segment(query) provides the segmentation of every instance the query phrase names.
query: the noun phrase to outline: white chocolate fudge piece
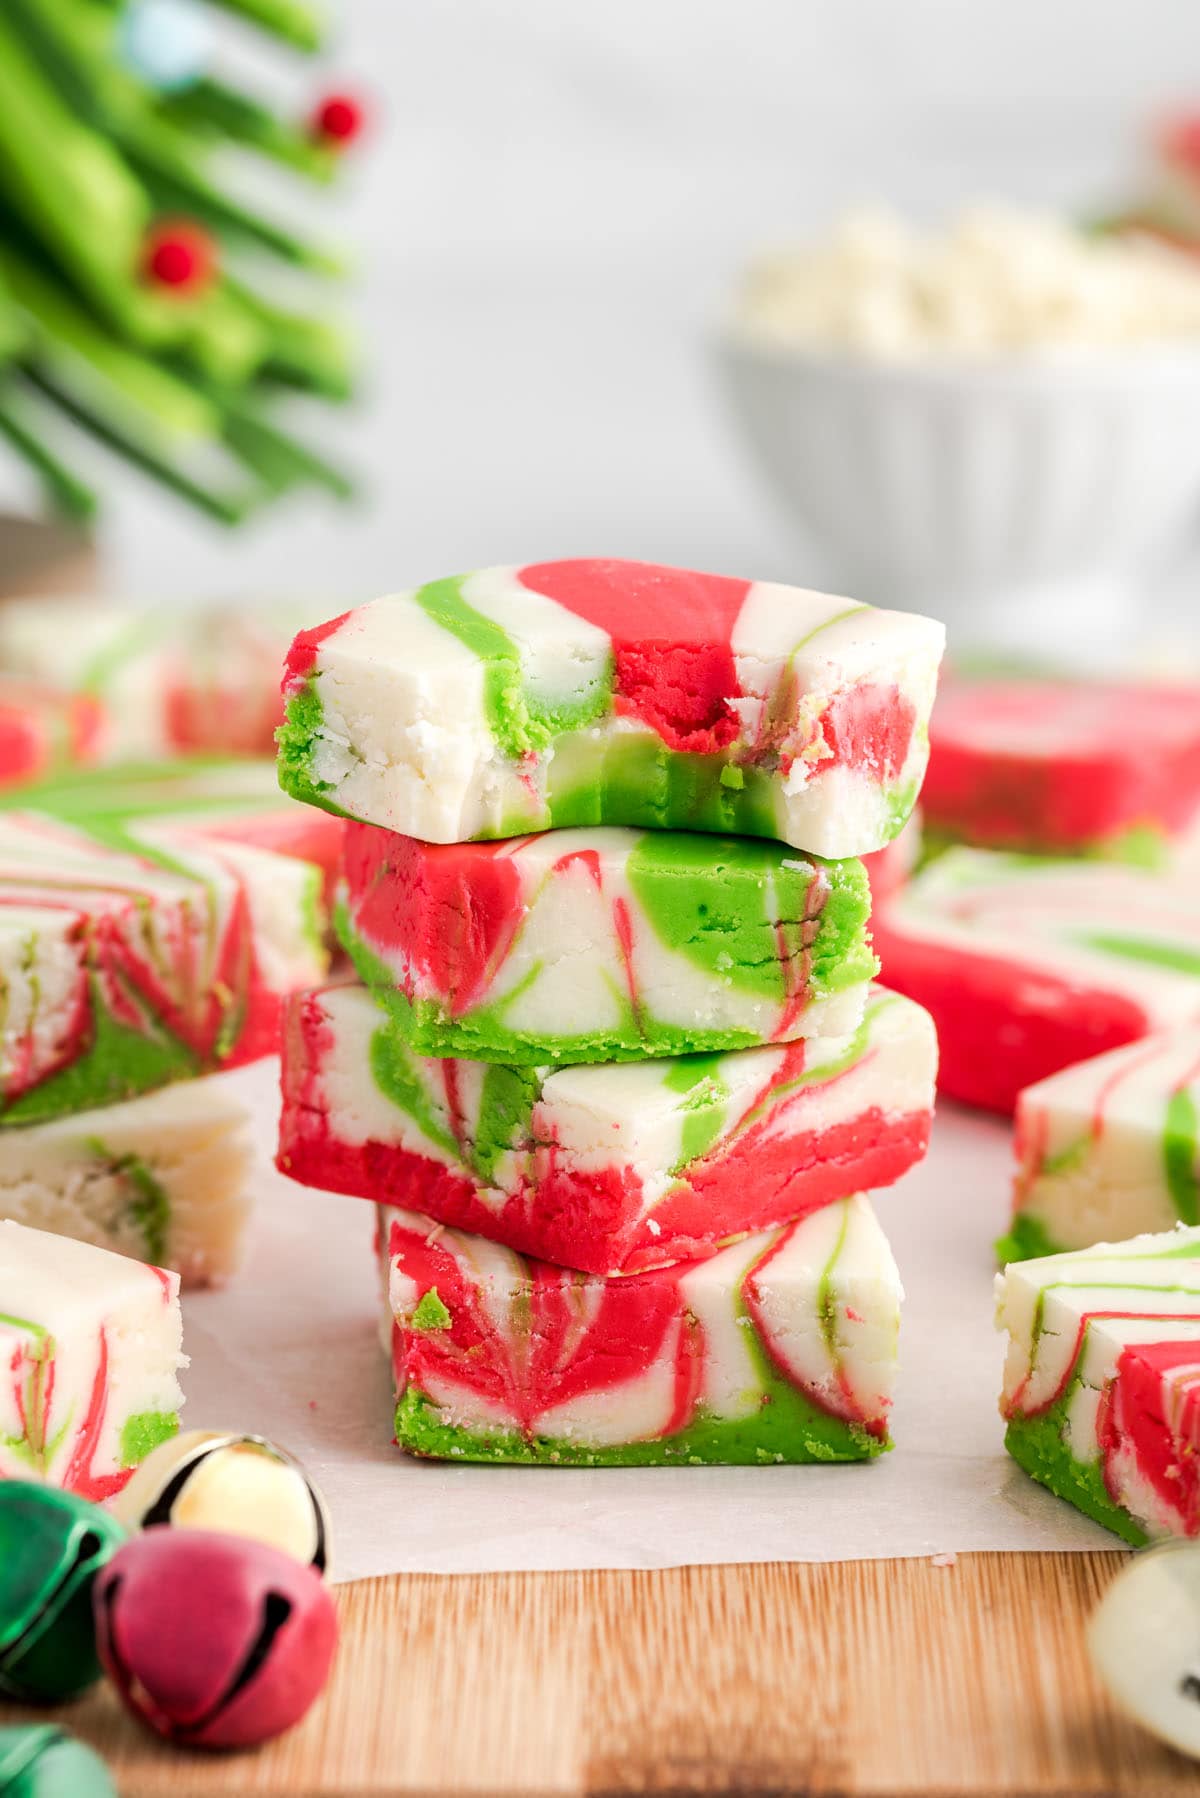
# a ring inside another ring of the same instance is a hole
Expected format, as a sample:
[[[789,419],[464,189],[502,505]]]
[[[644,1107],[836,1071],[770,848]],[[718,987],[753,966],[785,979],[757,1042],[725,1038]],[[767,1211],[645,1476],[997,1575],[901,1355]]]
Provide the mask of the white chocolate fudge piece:
[[[1200,889],[1192,878],[1110,862],[1026,857],[984,850],[954,849],[937,858],[874,914],[872,929],[885,983],[924,1004],[935,1018],[941,1047],[939,1086],[950,1098],[1011,1114],[1020,1091],[1060,1069],[1166,1028],[1200,1018]]]
[[[1002,1402],[1008,1451],[1033,1477],[1135,1545],[1168,1534],[1200,1534],[1200,1228],[1180,1228],[1041,1259],[1013,1263],[997,1279],[997,1325],[1009,1334]]]
[[[412,1047],[423,1053],[509,1062],[596,1062],[737,1048],[852,1031],[860,1021],[869,979],[877,970],[867,931],[871,895],[860,862],[820,862],[774,842],[691,833],[598,828],[550,831],[500,842],[432,846],[374,825],[345,826],[344,878],[337,918],[339,935],[365,983],[383,997]]]
[[[896,1369],[901,1285],[888,1245],[866,1197],[858,1195],[825,1207],[799,1222],[750,1237],[710,1258],[609,1280],[538,1262],[403,1210],[380,1209],[380,1247],[389,1269],[398,1444],[411,1452],[436,1458],[575,1465],[819,1462],[869,1459],[889,1445],[887,1423]]]
[[[135,1467],[155,1445],[176,1432],[182,1396],[176,1375],[184,1365],[177,1275],[69,1238],[0,1220],[0,1470],[0,1478],[41,1479],[102,1503],[123,1489]]]
[[[571,561],[485,570],[377,600],[298,636],[287,661],[287,720],[280,738],[280,783],[298,798],[437,844],[510,836],[556,827],[605,824],[773,837],[817,855],[846,858],[878,849],[898,833],[912,809],[928,757],[928,721],[945,634],[940,623],[802,589],[620,561]]]
[[[185,1081],[123,1103],[58,1118],[18,1130],[0,1131],[0,1218],[74,1238],[176,1271],[185,1287],[224,1283],[240,1265],[251,1204],[250,1174],[253,1162],[248,1111],[224,1076]]]
[[[999,1246],[1005,1259],[1054,1253],[1200,1221],[1200,1024],[1148,1038],[1078,1064],[1025,1089],[1018,1099],[1016,1119],[1017,1172],[1011,1233]]]
[[[732,1240],[803,1215],[858,1189],[890,1185],[922,1157],[931,1127],[936,1044],[929,1015],[899,996],[872,988],[861,1027],[850,1036],[710,1055],[544,1069],[413,1055],[362,988],[333,986],[292,1000],[285,1029],[279,1167],[303,1184],[409,1207],[545,1260],[605,1276],[714,1253]]]

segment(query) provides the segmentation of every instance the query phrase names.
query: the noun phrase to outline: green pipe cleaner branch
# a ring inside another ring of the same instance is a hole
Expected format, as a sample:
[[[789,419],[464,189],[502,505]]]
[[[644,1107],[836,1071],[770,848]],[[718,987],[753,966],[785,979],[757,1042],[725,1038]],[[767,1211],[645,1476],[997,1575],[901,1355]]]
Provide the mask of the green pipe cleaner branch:
[[[327,402],[346,399],[352,385],[347,337],[322,311],[320,286],[342,272],[337,254],[244,198],[236,158],[249,152],[309,182],[328,184],[361,120],[354,99],[334,94],[290,119],[210,67],[221,13],[235,14],[294,53],[312,53],[322,45],[321,14],[299,0],[5,0],[0,7],[0,450],[17,454],[36,472],[51,506],[79,519],[94,514],[98,498],[69,464],[75,433],[84,432],[217,520],[233,525],[298,487],[316,487],[343,499],[352,493],[348,476],[283,427],[271,412],[282,390],[301,389]],[[315,290],[317,307],[295,303],[297,285]]]

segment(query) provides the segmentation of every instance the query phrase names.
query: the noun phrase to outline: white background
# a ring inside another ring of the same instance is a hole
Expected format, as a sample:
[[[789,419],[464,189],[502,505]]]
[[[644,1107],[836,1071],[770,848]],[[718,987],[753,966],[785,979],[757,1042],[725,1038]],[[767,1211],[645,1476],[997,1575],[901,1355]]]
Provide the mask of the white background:
[[[930,219],[980,195],[1092,208],[1131,190],[1148,121],[1163,103],[1200,100],[1200,6],[1186,0],[506,0],[329,0],[344,20],[328,69],[375,98],[376,128],[334,204],[302,198],[312,228],[325,223],[357,253],[366,375],[360,408],[316,428],[364,477],[363,503],[343,510],[309,496],[236,536],[221,532],[114,464],[104,470],[111,498],[105,525],[107,584],[149,599],[201,592],[292,591],[349,599],[484,562],[582,553],[627,554],[762,575],[812,578],[812,566],[760,497],[721,418],[705,365],[705,336],[742,257],[756,246],[822,229],[845,203],[879,196]],[[297,63],[292,87],[298,103],[326,78]],[[0,459],[0,495],[17,489]]]

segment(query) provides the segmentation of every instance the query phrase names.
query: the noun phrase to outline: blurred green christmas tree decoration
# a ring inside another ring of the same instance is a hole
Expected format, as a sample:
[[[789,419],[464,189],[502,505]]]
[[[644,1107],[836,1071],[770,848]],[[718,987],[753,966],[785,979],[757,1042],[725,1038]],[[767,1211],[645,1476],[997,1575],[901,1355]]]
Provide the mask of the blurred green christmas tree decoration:
[[[286,264],[288,289],[340,273],[336,257],[242,200],[235,148],[266,157],[309,180],[328,181],[361,121],[354,99],[331,94],[295,122],[212,73],[217,12],[233,13],[296,52],[313,52],[321,43],[321,18],[302,0],[16,0],[0,0],[0,436],[37,471],[55,506],[79,518],[92,514],[97,497],[69,466],[71,430],[81,428],[221,521],[233,523],[298,485],[316,484],[345,497],[346,476],[271,420],[272,400],[286,387],[340,400],[350,389],[349,352],[340,330],[279,293]]]

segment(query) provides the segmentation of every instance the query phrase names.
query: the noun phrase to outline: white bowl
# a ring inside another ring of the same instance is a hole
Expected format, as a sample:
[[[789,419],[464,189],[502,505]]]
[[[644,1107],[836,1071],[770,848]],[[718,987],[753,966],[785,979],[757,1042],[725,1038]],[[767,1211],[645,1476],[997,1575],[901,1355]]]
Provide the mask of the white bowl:
[[[1155,346],[887,363],[777,349],[730,332],[716,346],[722,385],[753,458],[792,518],[830,555],[839,581],[855,595],[935,613],[953,628],[958,642],[1082,649],[1088,660],[1094,634],[1112,646],[1137,628],[1137,594],[1131,577],[1180,535],[1200,508],[1200,346]]]

